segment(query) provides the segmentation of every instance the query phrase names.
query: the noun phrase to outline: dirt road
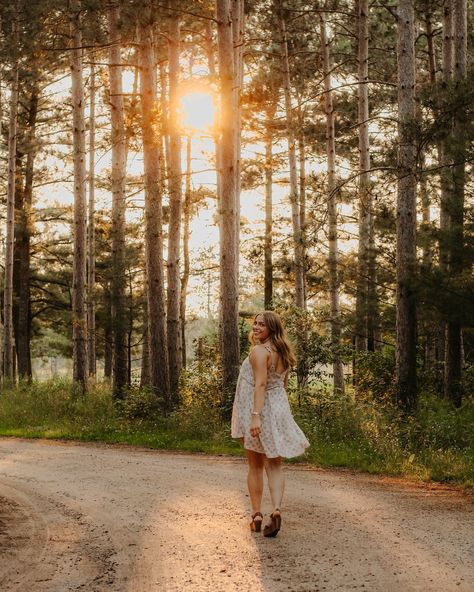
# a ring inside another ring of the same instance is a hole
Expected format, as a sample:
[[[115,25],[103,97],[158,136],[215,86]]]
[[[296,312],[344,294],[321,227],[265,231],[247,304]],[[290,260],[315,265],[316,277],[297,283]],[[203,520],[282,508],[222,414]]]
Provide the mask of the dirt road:
[[[0,439],[0,590],[24,592],[115,591],[119,592],[178,591],[252,592],[361,590],[374,591],[470,591],[474,591],[474,506],[472,498],[447,488],[414,486],[399,481],[348,473],[289,467],[282,530],[276,539],[266,539],[249,531],[244,461],[223,458],[172,454],[131,448]]]

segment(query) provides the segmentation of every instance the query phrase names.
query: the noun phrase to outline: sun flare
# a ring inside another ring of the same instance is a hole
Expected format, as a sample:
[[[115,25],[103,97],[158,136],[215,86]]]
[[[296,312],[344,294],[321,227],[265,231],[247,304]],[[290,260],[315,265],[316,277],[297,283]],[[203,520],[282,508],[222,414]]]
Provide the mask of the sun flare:
[[[181,95],[180,104],[181,122],[184,127],[193,131],[210,131],[215,122],[216,107],[213,96],[209,92],[201,91],[191,91]]]

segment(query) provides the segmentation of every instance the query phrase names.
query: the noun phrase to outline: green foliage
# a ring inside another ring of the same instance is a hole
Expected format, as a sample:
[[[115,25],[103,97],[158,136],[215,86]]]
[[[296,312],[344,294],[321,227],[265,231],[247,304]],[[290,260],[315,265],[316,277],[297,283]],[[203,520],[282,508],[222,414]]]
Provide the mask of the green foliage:
[[[331,338],[325,332],[325,326],[327,322],[327,316],[326,311],[322,310],[305,311],[291,305],[286,305],[280,302],[276,305],[276,310],[281,316],[293,344],[298,344],[297,359],[304,357],[305,365],[310,371],[311,378],[321,378],[321,366],[329,364],[336,358],[346,362],[350,360],[352,355],[352,349],[344,344],[336,348],[331,343]]]
[[[296,410],[298,422],[312,443],[307,455],[311,461],[324,466],[343,466],[370,471],[404,475],[425,480],[460,481],[470,485],[474,484],[474,400],[467,400],[461,409],[456,409],[448,402],[429,394],[421,394],[418,410],[412,416],[405,416],[389,402],[389,397],[382,397],[377,383],[374,388],[379,400],[374,397],[373,391],[366,396],[360,396],[356,399],[349,395],[334,394],[332,390],[320,385],[306,390],[302,406]]]
[[[382,397],[375,398],[373,393],[355,398],[350,394],[334,394],[327,384],[314,382],[300,394],[295,388],[290,391],[290,398],[297,421],[312,443],[303,459],[321,466],[341,466],[373,472],[397,474],[425,480],[455,481],[474,486],[474,400],[466,399],[460,409],[456,409],[448,402],[429,394],[422,394],[417,412],[407,418]],[[43,383],[21,384],[15,389],[4,390],[0,397],[0,434],[33,437],[65,438],[91,441],[122,442],[159,448],[226,453],[242,453],[239,443],[231,439],[229,425],[221,419],[219,404],[219,371],[210,364],[198,363],[182,377],[183,400],[180,407],[167,417],[162,415],[157,401],[148,390],[131,389],[124,400],[117,405],[113,403],[108,385],[99,384],[86,396],[75,393],[70,382],[59,380]]]
[[[150,420],[157,416],[163,407],[163,401],[148,389],[133,386],[126,389],[124,400],[118,400],[116,403],[122,416],[127,419]]]
[[[395,369],[395,357],[393,349],[385,348],[384,350],[372,352],[364,352],[357,354],[356,361],[358,390],[362,392],[376,400],[383,401],[390,399],[393,393]]]

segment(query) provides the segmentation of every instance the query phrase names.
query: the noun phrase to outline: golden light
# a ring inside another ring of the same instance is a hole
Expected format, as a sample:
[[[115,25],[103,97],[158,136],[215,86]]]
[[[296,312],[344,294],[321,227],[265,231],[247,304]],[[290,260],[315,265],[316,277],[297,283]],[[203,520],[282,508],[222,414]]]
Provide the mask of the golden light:
[[[210,92],[202,91],[190,91],[181,95],[180,100],[181,125],[191,131],[210,131],[215,122],[216,108],[214,98]]]

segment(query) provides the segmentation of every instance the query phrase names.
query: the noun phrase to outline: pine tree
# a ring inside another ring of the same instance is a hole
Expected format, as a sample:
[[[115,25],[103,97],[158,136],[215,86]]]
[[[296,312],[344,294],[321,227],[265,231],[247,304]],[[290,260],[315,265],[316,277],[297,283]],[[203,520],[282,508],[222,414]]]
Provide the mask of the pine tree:
[[[414,35],[414,15],[413,2],[409,0],[400,0],[398,10],[398,34],[397,47],[398,69],[398,184],[397,207],[397,300],[396,381],[396,395],[398,403],[405,409],[413,408],[417,401],[416,348],[416,308],[415,293],[416,253],[416,159],[413,129],[415,118],[415,58]]]
[[[14,0],[12,24],[13,57],[8,138],[8,176],[7,199],[6,232],[5,259],[4,302],[4,327],[3,364],[4,380],[11,383],[14,379],[13,318],[13,281],[14,247],[15,205],[16,157],[17,135],[17,121],[19,90],[19,64],[18,60],[19,44],[19,11],[18,0]]]
[[[107,12],[109,35],[109,68],[110,90],[109,100],[111,115],[112,172],[111,176],[112,190],[112,223],[111,227],[112,249],[112,261],[111,296],[113,331],[113,393],[115,398],[122,398],[128,381],[128,363],[126,343],[126,331],[125,288],[126,284],[125,269],[125,221],[126,197],[125,193],[126,171],[126,144],[124,120],[124,106],[122,86],[121,61],[121,37],[119,29],[120,9],[116,1],[108,4]]]
[[[171,12],[168,42],[169,52],[169,131],[170,138],[169,175],[170,216],[168,238],[167,287],[167,335],[171,402],[173,406],[177,404],[179,396],[179,379],[182,362],[180,319],[180,253],[181,231],[182,194],[181,161],[181,141],[178,118],[178,90],[180,75],[179,57],[180,53],[180,29],[179,16],[175,11]]]
[[[216,0],[216,12],[218,36],[218,55],[221,104],[221,132],[219,144],[219,201],[220,241],[220,263],[221,353],[223,366],[224,406],[228,410],[236,382],[240,360],[238,318],[237,245],[238,241],[236,218],[240,215],[238,207],[235,170],[236,150],[235,136],[236,132],[236,122],[233,114],[235,75],[234,70],[231,8],[229,0]]]
[[[157,129],[157,113],[156,80],[153,34],[153,21],[149,4],[141,16],[138,28],[140,75],[141,123],[142,129],[145,183],[145,248],[146,264],[149,360],[150,364],[150,384],[155,394],[163,396],[166,409],[171,409],[168,355],[166,332],[164,292],[162,210],[162,195],[160,181],[160,135]]]
[[[320,27],[322,59],[324,72],[324,79],[326,127],[327,165],[328,176],[327,189],[328,233],[329,243],[328,266],[331,315],[331,340],[334,351],[333,372],[334,391],[343,393],[345,388],[344,381],[343,365],[338,353],[341,341],[341,326],[339,294],[338,248],[337,209],[337,195],[335,139],[334,109],[333,105],[329,45],[326,32],[326,22],[324,13],[320,13]]]
[[[80,384],[83,391],[87,390],[87,328],[86,305],[86,246],[87,226],[86,177],[85,160],[86,156],[85,141],[84,105],[82,52],[81,11],[81,0],[69,0],[69,10],[71,45],[70,59],[72,87],[73,127],[74,194],[74,251],[73,274],[73,377],[74,381]]]
[[[96,378],[96,330],[95,307],[95,123],[96,83],[95,66],[92,62],[90,69],[90,103],[89,126],[89,157],[88,186],[89,190],[88,213],[88,256],[87,279],[87,313],[88,335],[88,368],[90,377]]]

